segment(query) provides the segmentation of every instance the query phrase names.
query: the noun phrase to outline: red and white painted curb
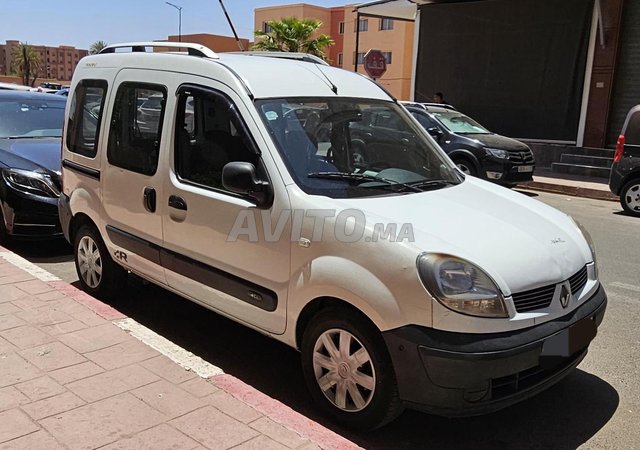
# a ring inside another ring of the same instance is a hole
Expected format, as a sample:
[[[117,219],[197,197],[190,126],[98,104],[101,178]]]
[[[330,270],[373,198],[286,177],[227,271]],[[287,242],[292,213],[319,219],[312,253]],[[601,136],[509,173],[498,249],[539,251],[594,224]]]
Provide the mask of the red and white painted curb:
[[[182,367],[195,373],[281,425],[307,439],[321,448],[331,450],[356,449],[360,447],[343,437],[297,412],[277,400],[270,397],[231,375],[225,374],[222,369],[211,364],[123,314],[119,311],[60,279],[47,271],[16,254],[0,247],[0,257],[20,269],[26,272],[88,308],[101,317],[108,320],[134,337],[167,357]]]

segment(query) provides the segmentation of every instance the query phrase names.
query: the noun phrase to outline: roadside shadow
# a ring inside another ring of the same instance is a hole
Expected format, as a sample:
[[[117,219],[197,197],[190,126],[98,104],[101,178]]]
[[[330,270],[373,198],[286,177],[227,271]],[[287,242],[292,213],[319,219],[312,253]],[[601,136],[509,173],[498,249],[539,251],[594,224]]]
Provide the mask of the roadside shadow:
[[[513,189],[514,192],[517,192],[526,196],[531,197],[537,197],[540,195],[534,192],[518,189]]]
[[[629,213],[624,210],[619,210],[621,211],[616,211],[612,213],[612,214],[625,217],[628,217],[640,220],[640,217],[634,215]]]
[[[72,248],[66,240],[62,239],[50,239],[52,240],[30,241],[26,241],[15,240],[5,245],[7,248],[33,263],[39,263],[43,262],[52,263],[67,262],[73,260]]]
[[[589,440],[611,419],[619,404],[619,394],[610,384],[598,377],[578,369],[558,384],[534,397],[501,411],[489,415],[459,419],[448,419],[408,410],[392,423],[374,432],[360,433],[339,427],[327,420],[313,403],[304,384],[299,355],[296,350],[153,285],[141,282],[137,277],[129,277],[128,284],[108,303],[125,314],[191,352],[271,397],[276,399],[305,416],[320,423],[365,448],[386,449],[434,449],[454,447],[458,449],[574,449]]]

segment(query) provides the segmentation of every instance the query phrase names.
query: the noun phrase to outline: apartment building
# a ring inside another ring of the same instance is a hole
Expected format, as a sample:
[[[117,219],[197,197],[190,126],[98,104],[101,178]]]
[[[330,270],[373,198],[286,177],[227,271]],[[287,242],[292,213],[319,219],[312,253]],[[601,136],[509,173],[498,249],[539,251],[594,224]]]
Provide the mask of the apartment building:
[[[167,41],[172,42],[184,42],[197,43],[207,47],[217,52],[230,52],[244,50],[248,50],[252,44],[248,39],[240,38],[240,46],[234,37],[210,34],[206,33],[197,33],[195,34],[183,34],[182,36],[174,35],[169,35]],[[156,49],[156,51],[169,50],[169,48],[161,49]]]
[[[256,30],[269,31],[268,21],[291,17],[302,19],[316,19],[321,21],[323,25],[318,31],[319,34],[327,34],[335,41],[335,45],[329,48],[327,59],[331,65],[348,70],[365,73],[362,61],[365,53],[370,49],[379,49],[384,53],[387,60],[387,72],[377,81],[399,99],[409,100],[412,69],[412,56],[414,23],[406,21],[360,15],[359,22],[353,5],[326,8],[309,4],[301,4],[286,5],[258,8],[254,9],[254,26]]]
[[[66,46],[52,47],[40,45],[31,45],[39,55],[42,65],[38,74],[38,78],[55,79],[53,80],[67,81],[71,80],[74,71],[80,59],[88,54],[88,50],[78,49],[72,46]],[[10,75],[14,50],[21,44],[18,40],[7,40],[5,44],[0,44],[0,74],[6,75]]]

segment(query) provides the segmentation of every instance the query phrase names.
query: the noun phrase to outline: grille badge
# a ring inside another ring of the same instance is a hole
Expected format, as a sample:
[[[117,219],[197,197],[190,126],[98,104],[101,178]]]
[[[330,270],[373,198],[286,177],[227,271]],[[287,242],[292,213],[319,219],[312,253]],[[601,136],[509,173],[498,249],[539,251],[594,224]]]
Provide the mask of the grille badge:
[[[560,296],[559,300],[563,308],[567,309],[571,295],[571,291],[570,287],[568,283],[564,283],[561,287]]]

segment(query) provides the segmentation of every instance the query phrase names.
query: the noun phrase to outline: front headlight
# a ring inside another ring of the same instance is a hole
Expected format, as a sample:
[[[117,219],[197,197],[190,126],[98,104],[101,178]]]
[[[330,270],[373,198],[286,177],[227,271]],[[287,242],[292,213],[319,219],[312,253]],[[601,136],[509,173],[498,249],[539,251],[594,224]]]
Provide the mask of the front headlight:
[[[2,169],[2,175],[6,183],[14,189],[31,194],[55,198],[59,197],[60,192],[50,176],[44,173],[17,169]]]
[[[483,317],[504,318],[509,316],[502,294],[494,281],[481,269],[468,261],[449,255],[424,253],[417,258],[417,267],[420,278],[427,289],[441,304],[454,311],[464,314]]]
[[[497,158],[504,159],[508,159],[509,155],[508,151],[506,150],[501,149],[485,148],[485,149],[487,153],[488,154]]]

